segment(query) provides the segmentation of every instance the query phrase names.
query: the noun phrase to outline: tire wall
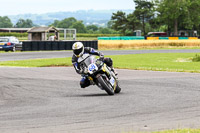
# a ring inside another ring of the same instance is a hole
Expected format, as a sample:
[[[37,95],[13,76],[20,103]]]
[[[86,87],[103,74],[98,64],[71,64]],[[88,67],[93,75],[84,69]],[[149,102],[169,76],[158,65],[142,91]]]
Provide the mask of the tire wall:
[[[43,51],[47,50],[45,51],[61,50],[72,50],[72,45],[76,42],[78,41],[24,41],[22,47],[22,51]],[[81,41],[84,45],[86,47],[91,47],[95,49],[98,49],[98,41]]]

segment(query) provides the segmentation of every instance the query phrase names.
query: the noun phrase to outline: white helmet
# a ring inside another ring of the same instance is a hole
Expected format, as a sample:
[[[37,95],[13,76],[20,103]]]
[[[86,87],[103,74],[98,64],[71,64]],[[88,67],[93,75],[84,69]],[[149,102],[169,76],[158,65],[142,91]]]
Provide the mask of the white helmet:
[[[82,56],[84,52],[84,46],[82,42],[77,42],[73,44],[72,49],[75,56],[78,57]]]

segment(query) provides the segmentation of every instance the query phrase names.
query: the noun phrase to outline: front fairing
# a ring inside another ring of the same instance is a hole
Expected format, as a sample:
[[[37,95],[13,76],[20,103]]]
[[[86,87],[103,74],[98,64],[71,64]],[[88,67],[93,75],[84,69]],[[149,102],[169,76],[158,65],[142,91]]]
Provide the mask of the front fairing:
[[[84,55],[78,58],[78,63],[80,67],[80,69],[84,70],[85,74],[88,72],[88,68],[91,64],[95,64],[96,62],[96,58],[93,56],[89,54],[84,54]]]
[[[78,63],[80,64],[84,64],[85,66],[86,67],[87,67],[91,64],[96,62],[96,58],[93,56],[89,54],[82,54],[84,55],[78,58]]]

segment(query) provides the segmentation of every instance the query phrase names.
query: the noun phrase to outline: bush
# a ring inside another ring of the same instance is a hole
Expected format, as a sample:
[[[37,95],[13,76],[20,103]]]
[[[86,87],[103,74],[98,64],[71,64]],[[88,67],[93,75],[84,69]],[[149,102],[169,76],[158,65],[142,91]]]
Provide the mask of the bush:
[[[192,58],[192,61],[195,62],[200,62],[200,55],[196,54],[195,57]]]

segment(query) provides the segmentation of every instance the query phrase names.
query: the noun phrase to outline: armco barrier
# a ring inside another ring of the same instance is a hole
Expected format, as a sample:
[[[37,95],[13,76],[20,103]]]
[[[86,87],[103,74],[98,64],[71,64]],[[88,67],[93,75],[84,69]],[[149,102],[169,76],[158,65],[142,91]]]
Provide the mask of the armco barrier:
[[[187,40],[189,38],[187,37],[179,37],[179,40]]]
[[[179,37],[169,37],[169,40],[179,40]]]
[[[46,50],[50,51],[55,50],[72,50],[72,45],[76,42],[78,41],[24,41],[22,47],[22,51],[41,51]],[[91,47],[95,49],[98,49],[98,41],[81,41],[84,45],[86,47]]]
[[[159,37],[159,40],[169,40],[169,37]]]
[[[145,37],[141,36],[121,36],[117,37],[98,37],[98,40],[145,40]]]
[[[147,37],[147,40],[159,40],[159,37]]]
[[[136,36],[121,36],[117,37],[118,36],[114,37],[98,37],[98,40],[188,40],[186,39],[193,40],[200,39],[200,37],[150,37]]]
[[[197,37],[189,37],[189,40],[197,40],[199,38]]]

